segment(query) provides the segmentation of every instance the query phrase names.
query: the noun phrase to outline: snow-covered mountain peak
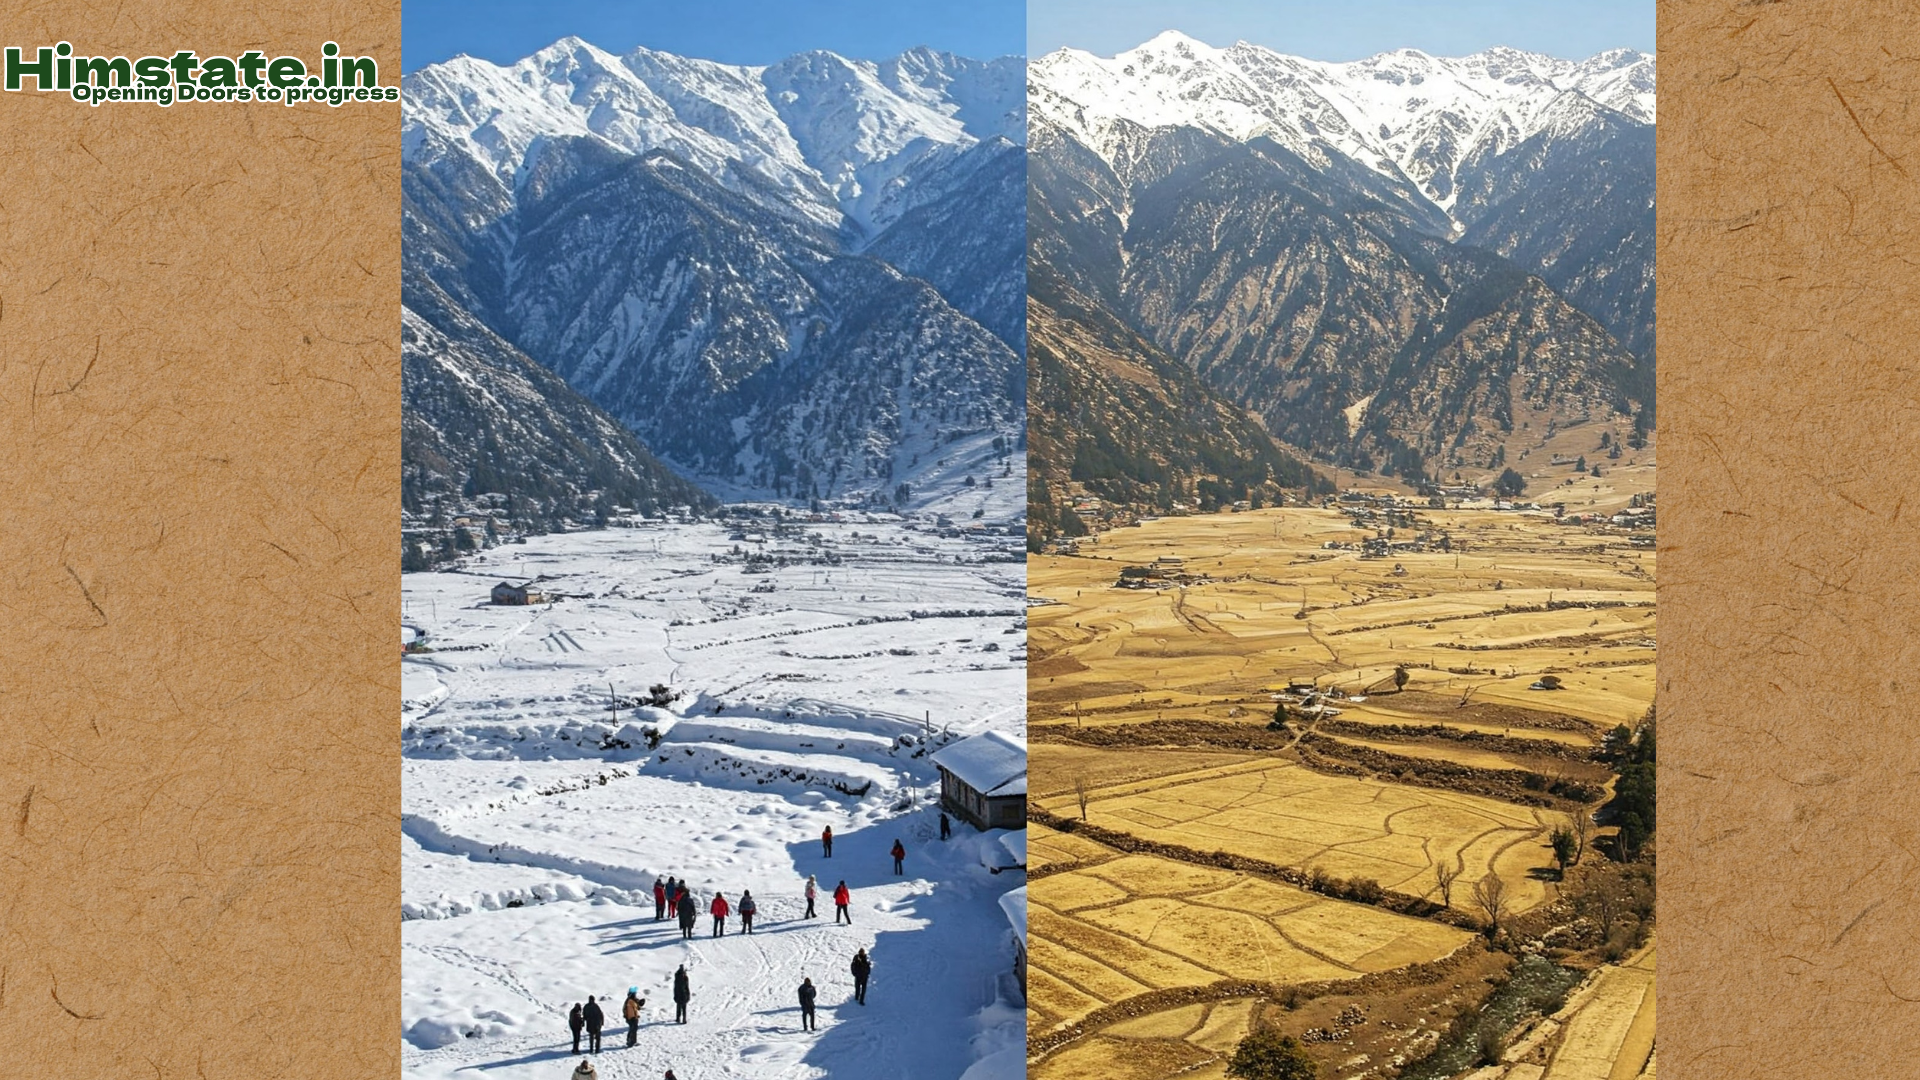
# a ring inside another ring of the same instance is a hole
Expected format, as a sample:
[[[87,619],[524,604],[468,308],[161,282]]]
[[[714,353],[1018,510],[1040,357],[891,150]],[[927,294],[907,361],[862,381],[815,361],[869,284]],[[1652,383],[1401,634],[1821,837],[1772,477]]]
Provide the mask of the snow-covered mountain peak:
[[[872,235],[914,204],[902,191],[905,177],[923,167],[935,167],[986,137],[1020,138],[1024,133],[1023,85],[1017,74],[1018,57],[982,62],[920,48],[881,64],[821,51],[803,53],[766,67],[724,64],[640,48],[619,57],[576,37],[565,37],[508,66],[463,56],[410,73],[405,80],[404,148],[410,160],[423,145],[460,148],[511,188],[543,137],[586,137],[629,155],[664,149],[740,192],[767,191],[786,208],[827,226]]]
[[[1169,29],[1158,34],[1134,49],[1119,54],[1120,58],[1137,59],[1147,59],[1165,55],[1191,61],[1216,55],[1222,51],[1180,31]]]
[[[1032,64],[1030,98],[1037,115],[1064,129],[1112,161],[1138,127],[1194,126],[1240,140],[1266,136],[1322,167],[1344,157],[1396,180],[1411,179],[1435,206],[1452,213],[1459,168],[1515,146],[1550,126],[1561,132],[1582,108],[1563,100],[1570,93],[1596,107],[1585,114],[1594,123],[1605,114],[1644,124],[1654,120],[1654,57],[1619,48],[1577,62],[1501,46],[1460,58],[1437,57],[1409,47],[1345,63],[1313,61],[1244,42],[1218,49],[1173,30],[1109,58],[1064,48]]]
[[[925,47],[916,47],[879,66],[881,81],[896,94],[918,101],[959,121],[972,136],[983,139],[998,135],[1016,144],[1024,143],[1026,127],[1025,57],[1005,56],[984,62]]]

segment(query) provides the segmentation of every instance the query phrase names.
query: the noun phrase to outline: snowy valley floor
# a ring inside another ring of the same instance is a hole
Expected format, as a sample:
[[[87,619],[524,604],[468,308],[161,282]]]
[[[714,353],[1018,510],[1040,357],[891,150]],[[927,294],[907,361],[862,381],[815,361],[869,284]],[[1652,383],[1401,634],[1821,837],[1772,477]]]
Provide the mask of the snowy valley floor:
[[[431,647],[403,661],[403,1063],[408,1078],[565,1078],[572,1068],[566,1010],[594,993],[610,1017],[597,1067],[602,1077],[759,1078],[983,1078],[1023,1073],[1025,1024],[1011,972],[1011,934],[997,898],[1025,882],[1000,843],[1006,832],[980,833],[956,818],[951,842],[937,839],[935,748],[989,728],[1024,735],[1024,562],[1006,560],[1008,538],[944,538],[888,520],[787,527],[652,525],[545,537],[476,554],[457,570],[406,575],[404,623]],[[669,920],[654,922],[651,883],[670,873],[691,882],[702,912],[691,942]],[[705,905],[717,889],[735,904],[746,887],[760,905],[755,934],[713,939]],[[540,576],[554,603],[515,608],[486,602],[495,582]],[[637,1047],[629,1049],[618,1009],[630,985],[645,998]],[[864,946],[874,959],[867,1005],[853,1004],[849,961]],[[819,989],[818,1032],[801,1032],[796,987],[809,975]],[[684,964],[692,981],[689,1024],[673,1024],[672,973]],[[835,926],[830,891],[843,878],[852,891],[852,926]],[[685,695],[663,709],[634,704],[656,682]],[[802,882],[819,877],[818,918],[803,919]],[[895,877],[886,851],[897,837],[907,847],[906,874]],[[820,831],[833,827],[834,857],[822,858]]]

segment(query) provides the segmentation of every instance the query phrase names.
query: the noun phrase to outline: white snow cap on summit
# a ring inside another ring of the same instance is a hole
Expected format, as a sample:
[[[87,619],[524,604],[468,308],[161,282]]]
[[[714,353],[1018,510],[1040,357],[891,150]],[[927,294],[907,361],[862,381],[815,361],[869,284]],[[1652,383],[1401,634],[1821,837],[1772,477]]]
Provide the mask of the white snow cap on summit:
[[[771,183],[825,224],[836,225],[843,214],[870,228],[889,214],[888,190],[906,170],[932,155],[957,153],[985,139],[1024,140],[1025,120],[1021,57],[977,61],[922,47],[880,64],[813,50],[767,66],[728,65],[639,47],[620,57],[570,35],[510,65],[462,56],[412,72],[404,78],[403,152],[411,161],[431,142],[458,147],[511,186],[541,137],[570,136],[596,140],[633,155],[664,148],[732,187]]]
[[[1571,116],[1577,103],[1625,122],[1651,124],[1655,117],[1654,57],[1619,48],[1577,62],[1500,46],[1460,58],[1442,58],[1409,47],[1342,64],[1310,60],[1242,41],[1221,49],[1171,29],[1108,59],[1078,49],[1062,49],[1034,61],[1029,70],[1030,100],[1035,117],[1058,126],[1109,158],[1133,128],[1181,125],[1211,130],[1238,141],[1267,136],[1320,167],[1343,156],[1389,176],[1410,178],[1442,209],[1452,206],[1454,169],[1478,153],[1502,151]]]

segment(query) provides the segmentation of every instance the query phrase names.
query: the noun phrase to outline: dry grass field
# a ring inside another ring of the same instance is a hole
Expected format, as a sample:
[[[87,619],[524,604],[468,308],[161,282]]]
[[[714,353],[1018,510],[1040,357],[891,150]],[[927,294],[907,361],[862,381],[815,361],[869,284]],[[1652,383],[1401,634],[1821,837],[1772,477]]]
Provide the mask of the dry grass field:
[[[1362,559],[1359,545],[1387,528],[1334,510],[1295,508],[1150,521],[1104,533],[1074,556],[1030,557],[1029,706],[1031,801],[1053,815],[1124,836],[1188,851],[1192,856],[1124,855],[1088,836],[1031,827],[1031,1033],[1050,1040],[1029,1066],[1037,1080],[1224,1075],[1225,1058],[1256,1018],[1299,1032],[1335,1023],[1331,998],[1280,1011],[1269,996],[1169,1002],[1168,989],[1247,979],[1273,987],[1357,978],[1461,954],[1475,881],[1493,875],[1505,883],[1507,915],[1549,910],[1558,895],[1548,835],[1597,803],[1611,774],[1587,756],[1610,728],[1640,721],[1654,700],[1654,553],[1618,535],[1517,511],[1421,509],[1394,524],[1396,540],[1447,537],[1448,547]],[[1596,977],[1554,1022],[1551,1054],[1505,1062],[1513,1080],[1617,1080],[1631,1080],[1651,1065],[1651,952]],[[1312,1043],[1324,1075],[1349,1080],[1391,1072],[1477,999],[1473,982],[1438,982],[1338,1000],[1384,1020],[1341,1041]],[[1418,918],[1203,864],[1215,852],[1357,880],[1437,902],[1436,867],[1456,870],[1448,919]],[[1337,710],[1270,729],[1278,690],[1310,680]],[[1157,564],[1178,577],[1153,588],[1118,588],[1122,568]],[[1596,504],[1623,505],[1635,480],[1583,483]],[[1151,993],[1152,1008],[1107,1009]],[[1561,782],[1590,794],[1558,797]],[[1486,972],[1512,961],[1489,953]],[[1548,675],[1560,689],[1530,689]]]
[[[1222,850],[1286,866],[1321,868],[1340,878],[1372,878],[1385,888],[1418,896],[1435,890],[1435,865],[1448,865],[1460,871],[1453,895],[1460,906],[1479,877],[1495,873],[1506,881],[1509,909],[1521,913],[1547,899],[1546,873],[1552,862],[1546,834],[1568,819],[1557,812],[1516,806],[1477,796],[1323,774],[1284,760],[1256,757],[1236,764],[1089,791],[1088,823],[1203,852]],[[1078,815],[1075,794],[1034,800],[1045,809],[1062,816]],[[1036,746],[1032,752],[1034,772],[1045,768],[1052,746]],[[1036,897],[1050,896],[1056,886],[1045,878],[1032,889]]]
[[[1226,1064],[1236,1046],[1256,1025],[1273,1025],[1297,1035],[1334,1029],[1344,1032],[1338,1040],[1314,1042],[1324,1055],[1321,1074],[1324,1080],[1357,1080],[1381,1066],[1414,1059],[1437,1042],[1450,1017],[1484,999],[1488,979],[1502,969],[1502,958],[1471,945],[1455,954],[1444,978],[1386,988],[1364,996],[1336,993],[1295,1002],[1291,1008],[1266,996],[1229,996],[1170,1005],[1106,1024],[1029,1064],[1032,1080],[1162,1080],[1170,1076],[1225,1080]]]
[[[1343,979],[1441,958],[1473,938],[1467,931],[1365,905],[1343,902],[1246,874],[1155,857],[1129,855],[1037,879],[1030,888],[1030,1031],[1045,1031],[1082,1020],[1091,1010],[1156,990],[1207,985],[1224,980],[1253,980],[1281,985]]]
[[[1074,1043],[1029,1071],[1034,1080],[1145,1080],[1173,1075],[1214,1079],[1225,1078],[1225,1060],[1248,1031],[1259,1004],[1255,999],[1244,998],[1189,1005],[1112,1025],[1095,1038]]]
[[[1322,546],[1328,542],[1356,544],[1376,530],[1356,528],[1337,510],[1288,509],[1158,520],[1105,533],[1080,556],[1035,556],[1029,560],[1029,592],[1055,602],[1031,611],[1029,697],[1036,719],[1079,716],[1081,723],[1127,723],[1144,716],[1215,716],[1265,700],[1259,692],[1298,677],[1356,692],[1383,685],[1401,664],[1409,670],[1409,688],[1449,701],[1548,712],[1602,727],[1638,719],[1652,699],[1654,653],[1654,552],[1537,515],[1489,511],[1419,511],[1423,530],[1446,533],[1457,552],[1409,552],[1377,560]],[[1205,575],[1206,581],[1159,589],[1115,589],[1121,568],[1169,556],[1180,558],[1188,575]],[[1390,697],[1374,696],[1355,718],[1402,721]],[[1558,676],[1566,688],[1549,694],[1527,688],[1546,673]]]

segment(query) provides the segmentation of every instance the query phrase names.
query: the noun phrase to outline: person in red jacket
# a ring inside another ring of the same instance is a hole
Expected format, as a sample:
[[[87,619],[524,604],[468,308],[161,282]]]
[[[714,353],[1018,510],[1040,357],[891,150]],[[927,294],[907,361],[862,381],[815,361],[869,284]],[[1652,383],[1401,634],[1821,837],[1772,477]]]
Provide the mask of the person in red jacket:
[[[831,858],[833,833],[831,827],[829,826],[824,829],[822,834],[823,852],[823,857]]]
[[[850,893],[845,882],[841,880],[836,887],[833,893],[833,897],[836,907],[836,924],[837,926],[843,917],[850,926],[851,920],[849,908],[850,900]]]
[[[714,922],[712,936],[716,937],[725,936],[725,922],[730,910],[729,905],[722,894],[716,893],[710,907]]]
[[[891,849],[891,853],[894,864],[894,874],[899,875],[903,874],[903,862],[906,851],[901,841],[896,839]]]
[[[652,888],[656,908],[655,921],[659,921],[665,917],[667,897],[665,883],[657,878]]]

